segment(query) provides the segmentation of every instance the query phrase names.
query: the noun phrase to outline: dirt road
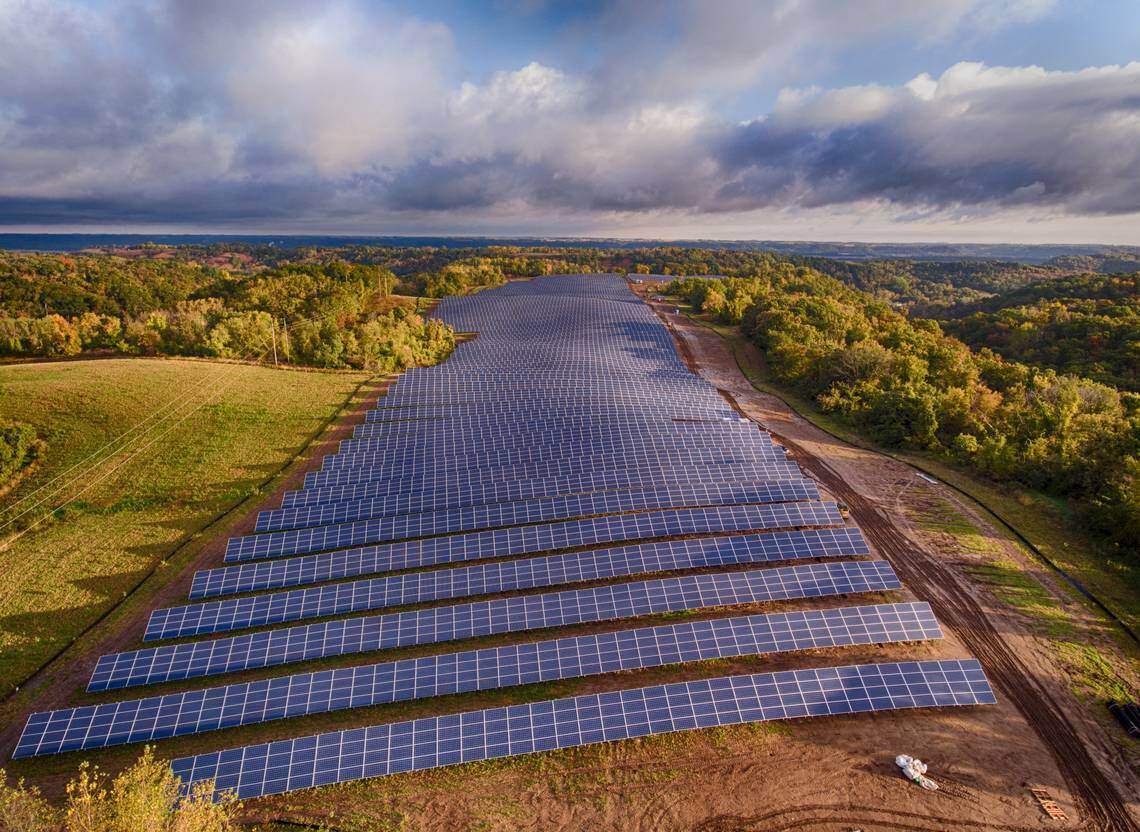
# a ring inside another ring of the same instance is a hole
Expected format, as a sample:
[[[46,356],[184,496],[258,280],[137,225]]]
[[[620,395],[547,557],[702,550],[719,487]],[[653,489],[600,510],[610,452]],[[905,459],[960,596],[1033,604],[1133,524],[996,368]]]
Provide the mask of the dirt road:
[[[757,391],[742,374],[725,341],[716,334],[675,313],[673,305],[646,300],[671,329],[690,368],[709,379],[739,412],[759,423],[792,453],[797,462],[850,510],[851,516],[880,555],[889,561],[912,592],[931,603],[940,621],[957,635],[983,664],[998,692],[1013,703],[1049,751],[1070,788],[1074,805],[1088,828],[1108,832],[1133,832],[1140,829],[1129,805],[1136,806],[1137,783],[1110,742],[1081,713],[1081,708],[1056,671],[1028,648],[1031,638],[1023,633],[1011,634],[1009,620],[996,618],[967,577],[932,553],[910,534],[894,514],[898,493],[884,493],[883,485],[911,472],[905,465],[887,457],[847,446],[802,419],[778,398]],[[643,297],[648,294],[645,286],[634,286]],[[708,828],[731,829],[731,824]]]

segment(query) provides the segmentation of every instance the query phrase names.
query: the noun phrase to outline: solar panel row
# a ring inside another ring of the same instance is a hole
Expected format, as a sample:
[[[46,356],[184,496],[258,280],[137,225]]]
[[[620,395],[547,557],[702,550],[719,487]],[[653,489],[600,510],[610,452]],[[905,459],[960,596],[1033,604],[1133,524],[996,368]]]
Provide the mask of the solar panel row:
[[[468,407],[460,410],[453,406],[442,413],[425,412],[421,419],[408,412],[398,421],[366,421],[353,427],[353,439],[373,439],[385,437],[419,437],[436,434],[443,436],[485,430],[491,435],[500,435],[513,430],[524,430],[531,433],[560,429],[590,430],[596,432],[608,431],[619,427],[629,430],[663,430],[673,428],[694,431],[731,427],[740,432],[754,432],[767,437],[751,423],[734,418],[719,417],[696,420],[680,419],[667,412],[643,413],[632,409],[610,408],[536,409],[535,404],[529,402],[514,408],[497,407],[489,411]]]
[[[993,704],[996,700],[979,664],[973,659],[874,664],[725,677],[580,696],[348,730],[225,750],[173,760],[172,769],[187,790],[204,781],[212,781],[217,793],[229,792],[242,799],[371,777],[663,733],[752,722],[918,708]]]
[[[550,577],[551,584],[593,579],[579,576],[594,575],[600,577],[647,573],[715,565],[809,558],[869,555],[871,551],[859,530],[851,526],[831,529],[811,529],[670,540],[538,558],[520,559],[390,577],[390,587],[401,586],[404,594],[413,592],[424,598],[447,587],[449,592],[481,586],[508,586],[495,581],[511,581],[515,588],[527,588],[530,575]],[[194,578],[190,598],[195,599],[324,582],[374,573],[370,563],[349,552],[245,564],[240,566],[198,571]]]
[[[338,456],[380,451],[396,452],[409,448],[437,450],[441,455],[453,455],[457,449],[473,453],[499,448],[509,448],[521,443],[543,446],[581,444],[587,442],[613,444],[617,442],[644,444],[648,442],[683,441],[696,446],[717,441],[727,441],[768,450],[775,455],[784,452],[765,435],[737,423],[721,422],[712,424],[672,423],[633,426],[622,424],[583,427],[561,423],[505,422],[495,420],[486,422],[468,422],[461,426],[448,426],[448,430],[397,430],[343,440],[338,446]],[[401,422],[400,428],[409,427],[415,423]]]
[[[690,534],[767,529],[840,526],[844,522],[835,503],[827,502],[792,503],[673,509],[581,519],[389,543],[367,547],[366,555],[376,564],[374,572],[432,565],[440,563],[534,553],[540,551],[576,548],[620,541]],[[224,560],[234,562],[343,548],[378,539],[368,520],[364,522],[265,535],[272,539],[249,550],[226,553]]]
[[[684,439],[695,443],[715,437],[744,442],[771,450],[780,450],[768,436],[749,423],[722,420],[710,423],[699,423],[625,418],[608,423],[597,420],[535,419],[520,420],[493,417],[479,419],[407,421],[392,424],[368,425],[368,435],[357,434],[351,439],[343,440],[338,447],[341,453],[386,449],[421,448],[425,445],[439,448],[441,452],[453,452],[452,446],[459,444],[474,451],[511,445],[510,438],[517,437],[536,444],[582,442],[586,440],[640,442]]]
[[[698,449],[666,452],[650,450],[621,454],[600,454],[561,459],[547,459],[515,464],[490,464],[449,462],[429,469],[404,470],[397,474],[389,471],[379,471],[366,467],[308,472],[303,483],[306,488],[334,485],[381,481],[391,482],[396,490],[408,490],[481,478],[526,479],[555,476],[568,476],[585,469],[621,468],[630,465],[689,467],[723,465],[745,466],[752,470],[749,479],[797,478],[801,473],[795,464],[787,461],[763,461],[731,450],[711,451]]]
[[[745,485],[715,484],[562,496],[392,517],[362,519],[346,523],[306,523],[303,528],[267,534],[255,534],[233,538],[228,542],[226,554],[238,557],[247,552],[258,558],[265,552],[277,554],[308,540],[317,541],[339,536],[360,537],[369,541],[395,540],[622,513],[673,508],[777,503],[818,500],[818,492],[814,485],[803,482],[793,483]]]
[[[578,493],[620,486],[648,488],[660,485],[700,482],[742,482],[802,479],[801,473],[776,472],[770,475],[752,466],[704,464],[682,465],[669,461],[652,464],[627,461],[624,465],[598,469],[590,468],[546,475],[514,472],[514,476],[487,477],[481,472],[464,472],[437,480],[420,476],[410,481],[394,480],[341,484],[287,492],[283,498],[283,509],[309,505],[381,498],[411,501],[424,494],[438,500],[451,493],[521,493],[516,499],[524,499],[533,495],[525,489],[533,488],[552,489],[564,482],[568,491],[547,493]]]
[[[805,479],[762,482],[727,482],[705,481],[690,483],[661,482],[656,488],[607,487],[603,478],[600,487],[584,486],[565,480],[552,486],[527,480],[525,487],[494,489],[486,487],[460,494],[432,495],[430,504],[424,498],[414,502],[405,499],[366,499],[346,502],[303,505],[295,508],[260,512],[255,527],[257,532],[275,531],[354,521],[431,513],[454,512],[460,509],[490,511],[490,505],[551,504],[550,512],[558,501],[570,501],[626,493],[634,500],[637,494],[659,493],[665,490],[686,495],[671,498],[671,507],[709,505],[722,500],[715,495],[743,489],[754,489],[760,496],[755,502],[772,502],[820,499],[815,483]],[[563,512],[559,515],[564,519],[572,516]]]

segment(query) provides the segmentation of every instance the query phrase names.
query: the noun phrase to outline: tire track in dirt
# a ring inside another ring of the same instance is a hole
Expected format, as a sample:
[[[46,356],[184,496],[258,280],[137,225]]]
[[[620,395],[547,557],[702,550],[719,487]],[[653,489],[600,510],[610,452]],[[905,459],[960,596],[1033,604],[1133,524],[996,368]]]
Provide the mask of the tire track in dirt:
[[[1012,826],[951,818],[924,815],[916,813],[872,807],[855,806],[847,803],[817,805],[778,810],[760,815],[743,816],[725,815],[710,818],[694,828],[694,832],[787,832],[815,828],[839,828],[896,829],[908,832],[944,832],[950,830],[970,829],[979,832],[1037,832],[1037,827]]]
[[[951,627],[985,667],[990,680],[1009,698],[1046,745],[1072,791],[1079,813],[1102,832],[1135,832],[1139,829],[1117,789],[1109,782],[1092,759],[1078,733],[1048,689],[1039,682],[1008,646],[976,599],[961,587],[958,578],[945,565],[912,546],[893,521],[847,484],[825,462],[809,454],[797,444],[777,436],[796,455],[799,462],[850,508],[851,515],[875,549],[893,565],[903,582],[932,605],[939,620]]]
[[[877,551],[892,564],[903,583],[931,605],[940,621],[951,628],[984,666],[990,679],[1014,705],[1048,749],[1070,789],[1079,814],[1086,820],[1085,827],[1103,832],[1140,832],[1137,824],[1119,791],[1094,762],[1078,732],[1059,703],[1006,643],[978,601],[960,583],[960,579],[944,564],[912,544],[891,518],[851,486],[823,460],[800,445],[768,427],[762,426],[792,453],[796,461],[839,500],[847,504],[852,518]],[[691,348],[656,306],[651,304],[670,330],[683,360],[695,374],[703,374]],[[752,419],[728,390],[718,387],[718,391],[741,416]]]

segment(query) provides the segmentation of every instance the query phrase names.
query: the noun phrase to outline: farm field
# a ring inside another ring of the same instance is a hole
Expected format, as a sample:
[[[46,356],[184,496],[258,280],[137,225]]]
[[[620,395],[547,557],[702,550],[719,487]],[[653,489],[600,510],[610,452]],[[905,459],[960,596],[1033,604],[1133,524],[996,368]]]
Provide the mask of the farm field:
[[[93,485],[65,509],[0,551],[0,569],[6,577],[0,598],[0,693],[7,694],[103,615],[182,542],[251,495],[317,433],[367,376],[359,373],[296,372],[256,366],[183,360],[119,359],[0,366],[0,416],[34,425],[47,447],[39,466],[2,500],[8,507],[85,458],[156,410],[174,402],[181,415],[170,419],[171,429],[150,447],[125,462],[127,452],[75,486]],[[216,383],[221,393],[213,397],[182,395]],[[36,501],[42,492],[16,507],[20,511]],[[99,475],[122,462],[122,466],[100,481]],[[15,524],[5,529],[5,540],[21,527]],[[147,440],[166,430],[168,424],[147,435]],[[43,507],[20,520],[37,518]],[[1,523],[16,513],[9,509]]]

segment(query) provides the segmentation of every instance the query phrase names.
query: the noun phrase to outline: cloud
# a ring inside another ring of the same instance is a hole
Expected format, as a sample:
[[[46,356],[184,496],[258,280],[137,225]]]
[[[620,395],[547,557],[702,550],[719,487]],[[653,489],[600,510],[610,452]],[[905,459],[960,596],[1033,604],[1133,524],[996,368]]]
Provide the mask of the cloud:
[[[960,62],[935,79],[923,75],[898,88],[858,87],[827,91],[786,91],[771,114],[731,132],[717,153],[726,180],[721,192],[738,205],[837,205],[879,198],[906,207],[999,206],[1030,203],[1080,214],[1140,212],[1140,63],[1070,72],[1049,72],[1038,67],[1006,68]],[[771,187],[775,170],[786,174],[779,187]]]
[[[906,0],[730,0],[618,0],[606,10],[596,29],[605,57],[596,74],[602,94],[616,99],[643,95],[672,100],[701,96],[730,96],[773,77],[800,80],[832,66],[848,53],[862,51],[887,38],[903,37],[912,42],[938,42],[960,37],[968,38],[1046,16],[1053,10],[1056,0],[938,0],[929,3]]]
[[[808,83],[785,84],[769,113],[743,123],[725,118],[717,102],[787,64],[811,67],[807,52],[833,57],[905,31],[914,38],[950,39],[983,27],[1008,26],[1049,13],[1048,0],[953,0],[932,4],[888,0],[700,3],[672,0],[650,13],[635,0],[616,0],[592,22],[599,41],[598,61],[573,73],[535,60],[479,79],[467,78],[448,27],[362,2],[113,0],[99,6],[43,0],[0,0],[0,224],[167,223],[361,228],[482,222],[611,224],[739,222],[751,212],[780,212],[784,219],[822,212],[869,212],[910,224],[1029,212],[1052,216],[1127,215],[1140,207],[1140,63],[1070,72],[964,63],[896,85],[869,84],[827,90]]]

